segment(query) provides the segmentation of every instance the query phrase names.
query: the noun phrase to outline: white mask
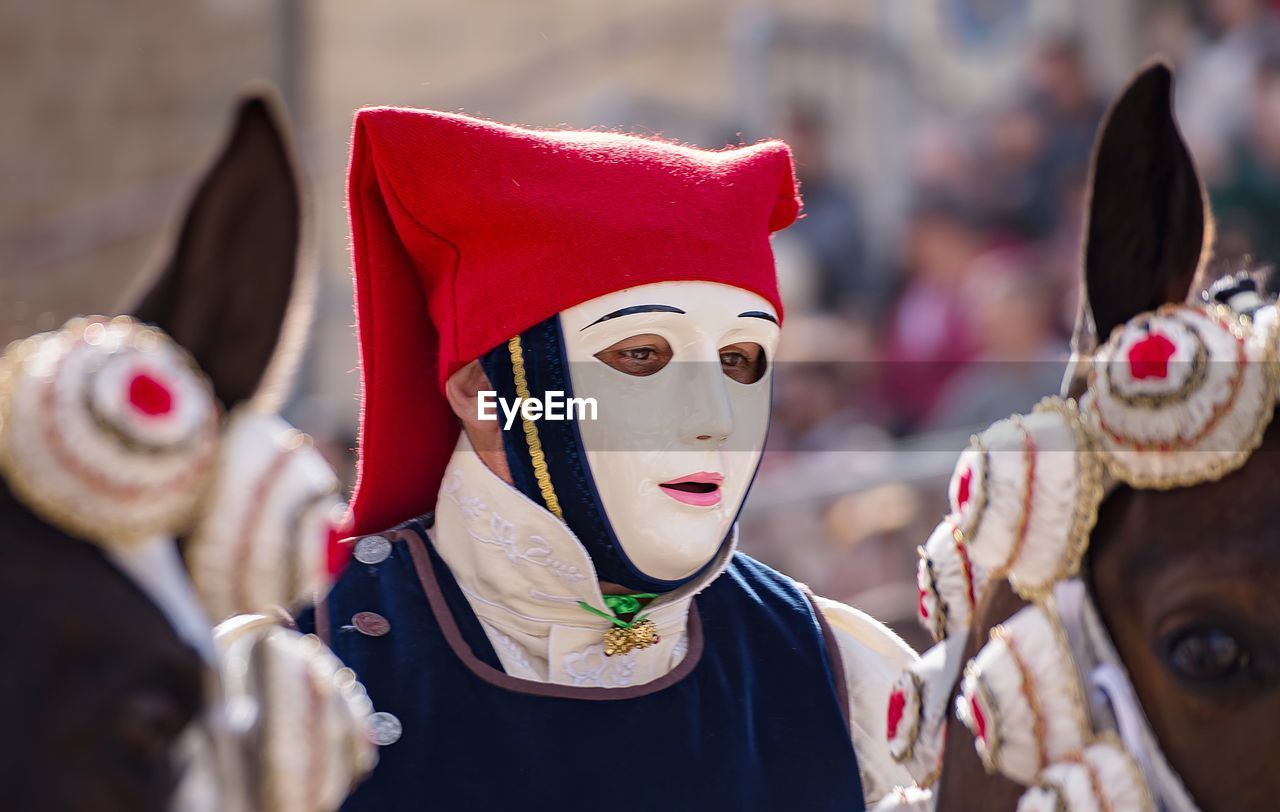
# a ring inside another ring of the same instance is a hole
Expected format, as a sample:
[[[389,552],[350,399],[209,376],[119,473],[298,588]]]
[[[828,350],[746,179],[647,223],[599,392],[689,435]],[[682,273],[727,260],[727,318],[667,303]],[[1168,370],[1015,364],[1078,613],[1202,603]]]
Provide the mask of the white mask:
[[[712,560],[735,520],[758,465],[766,437],[771,403],[771,366],[779,336],[776,310],[765,298],[743,289],[711,282],[681,281],[644,285],[603,296],[561,312],[560,321],[574,397],[597,400],[596,420],[581,420],[577,426],[602,506],[620,546],[636,568],[655,580],[675,581],[689,577]],[[743,365],[739,349],[756,345],[764,352],[758,364]],[[653,372],[665,355],[669,347],[670,361]],[[636,349],[620,355],[619,342]]]

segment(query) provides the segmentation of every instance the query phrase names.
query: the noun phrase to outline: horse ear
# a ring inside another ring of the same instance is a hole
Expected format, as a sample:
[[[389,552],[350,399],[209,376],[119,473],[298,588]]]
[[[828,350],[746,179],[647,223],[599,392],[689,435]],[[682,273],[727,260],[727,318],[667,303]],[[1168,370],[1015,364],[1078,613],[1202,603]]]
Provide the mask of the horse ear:
[[[290,304],[296,293],[310,286],[297,279],[301,226],[301,196],[286,138],[272,103],[263,95],[251,95],[241,103],[228,143],[201,183],[189,207],[173,253],[156,281],[129,312],[140,320],[157,325],[189,351],[210,378],[217,398],[228,411],[263,390],[284,387],[263,385],[267,378],[289,378],[295,354],[286,345],[277,350],[283,335],[305,330],[310,302],[299,301],[290,313]]]
[[[1081,319],[1077,335],[1091,316],[1094,337],[1105,339],[1113,329],[1139,313],[1186,299],[1210,240],[1206,239],[1207,204],[1204,191],[1187,147],[1178,130],[1173,111],[1173,76],[1169,65],[1159,61],[1140,70],[1107,113],[1094,147],[1089,187]]]

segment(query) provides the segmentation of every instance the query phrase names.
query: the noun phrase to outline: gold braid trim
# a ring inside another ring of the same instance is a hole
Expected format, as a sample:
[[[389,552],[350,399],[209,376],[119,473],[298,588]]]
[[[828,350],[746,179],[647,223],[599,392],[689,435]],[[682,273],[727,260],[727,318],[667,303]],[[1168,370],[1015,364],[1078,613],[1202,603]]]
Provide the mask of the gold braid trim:
[[[1132,755],[1128,753],[1124,745],[1116,734],[1112,732],[1104,732],[1093,737],[1088,746],[1099,744],[1109,744],[1125,756],[1123,760],[1135,787],[1139,790],[1141,797],[1138,809],[1142,812],[1153,812],[1156,808],[1146,779],[1141,772]],[[1105,812],[1112,812],[1108,808]]]
[[[1104,789],[1101,778],[1095,765],[1081,754],[1080,761],[1088,776],[1092,794],[1103,812],[1115,812]]]
[[[539,437],[533,421],[524,418],[522,413],[522,424],[536,480],[546,507],[560,520],[565,521],[551,482]],[[523,359],[520,337],[516,335],[509,340],[508,347],[512,363],[513,375],[517,396],[526,401],[530,396]]]
[[[1019,674],[1020,682],[1019,688],[1033,715],[1033,732],[1036,743],[1039,768],[1038,772],[1045,769],[1049,763],[1046,742],[1046,721],[1041,707],[1033,674],[1018,648],[1014,643],[1013,638],[1004,625],[998,625],[990,631],[990,639],[1002,642],[1011,656],[1011,660]]]

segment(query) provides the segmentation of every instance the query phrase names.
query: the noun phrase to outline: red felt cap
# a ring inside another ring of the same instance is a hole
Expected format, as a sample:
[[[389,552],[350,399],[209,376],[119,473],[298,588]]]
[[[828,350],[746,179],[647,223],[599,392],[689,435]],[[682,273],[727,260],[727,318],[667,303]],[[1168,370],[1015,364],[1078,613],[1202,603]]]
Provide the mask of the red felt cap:
[[[358,484],[351,504],[353,533],[373,533],[430,510],[460,427],[443,394],[443,384],[453,372],[516,334],[569,307],[618,290],[661,281],[696,280],[724,283],[759,293],[781,311],[768,234],[794,222],[800,207],[788,147],[777,141],[712,152],[613,132],[530,131],[458,115],[413,109],[365,108],[356,114],[349,178],[349,196],[363,393]]]

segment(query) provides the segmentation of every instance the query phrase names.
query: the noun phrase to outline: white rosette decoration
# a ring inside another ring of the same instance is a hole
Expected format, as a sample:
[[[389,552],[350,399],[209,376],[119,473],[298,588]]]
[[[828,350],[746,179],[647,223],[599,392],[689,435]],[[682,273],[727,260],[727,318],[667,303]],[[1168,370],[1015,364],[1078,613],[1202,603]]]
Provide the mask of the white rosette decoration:
[[[888,700],[886,715],[886,735],[890,754],[899,764],[917,760],[923,750],[921,738],[924,719],[924,682],[913,666],[904,669],[892,686]],[[919,781],[916,771],[910,770],[913,778]],[[931,773],[929,768],[924,774]]]
[[[918,618],[936,642],[954,634],[967,632],[976,603],[981,597],[987,581],[985,568],[974,565],[970,558],[964,538],[955,521],[949,517],[937,526],[923,547],[919,549],[919,560],[917,570]]]
[[[976,750],[989,770],[996,770],[1019,783],[1030,784],[1046,766],[1084,748],[1090,732],[1078,676],[1066,640],[1049,611],[1037,604],[1020,610],[1005,623],[992,630],[990,639],[966,669],[956,707],[957,717],[974,733]]]
[[[905,767],[919,787],[929,787],[940,774],[949,699],[958,672],[967,635],[959,634],[933,647],[900,674],[889,693],[886,721],[886,735],[891,757]]]
[[[1214,480],[1238,468],[1258,445],[1275,409],[1275,354],[1267,330],[1259,337],[1246,321],[1219,308],[1167,305],[1152,313],[1142,314],[1117,329],[1095,356],[1088,391],[1081,405],[1105,454],[1108,467],[1116,478],[1137,488],[1173,488]]]
[[[982,436],[974,436],[968,449],[962,452],[948,485],[948,497],[952,519],[965,538],[973,538],[980,527],[980,522],[986,506],[988,463]]]
[[[354,786],[376,764],[377,750],[368,738],[367,727],[373,707],[362,685],[314,635],[303,635],[280,626],[275,619],[259,615],[242,615],[225,620],[214,632],[222,654],[224,687],[246,763],[252,765],[254,808],[282,812],[330,812],[338,808]]]
[[[951,514],[925,545],[918,577],[922,620],[934,635],[950,635],[962,628],[957,615],[973,604],[955,600],[940,577],[948,533],[963,545],[973,566],[1008,579],[1016,592],[1033,603],[991,631],[991,639],[967,666],[955,704],[956,716],[974,733],[976,749],[988,769],[1031,787],[1020,801],[1018,812],[1150,812],[1154,808],[1146,782],[1131,757],[1116,740],[1095,738],[1078,673],[1051,597],[1055,585],[1078,572],[1106,489],[1119,482],[1147,490],[1189,486],[1217,479],[1238,468],[1259,445],[1280,397],[1277,355],[1280,321],[1274,304],[1253,309],[1250,317],[1218,304],[1168,305],[1128,320],[1090,359],[1088,389],[1079,404],[1051,397],[1029,414],[1000,421],[975,438],[958,463],[949,488]],[[923,718],[922,684],[899,682],[903,718]],[[890,743],[901,750],[906,741]]]
[[[1068,759],[1052,764],[1041,773],[1036,782],[1020,799],[1016,812],[1153,812],[1154,806],[1137,766],[1119,743],[1111,740],[1100,740]]]
[[[871,808],[869,812],[935,812],[936,806],[936,801],[931,791],[926,788],[914,787],[896,787]]]
[[[20,498],[47,521],[84,538],[111,546],[133,546],[160,536],[179,535],[187,530],[213,470],[218,440],[219,411],[209,385],[188,354],[160,331],[124,317],[109,318],[74,319],[60,330],[34,336],[11,345],[0,362],[0,461],[6,481]]]
[[[212,618],[221,618],[238,613],[262,611],[275,606],[290,607],[324,589],[328,581],[327,549],[344,510],[337,477],[307,436],[297,431],[278,417],[241,408],[228,421],[215,481],[205,510],[189,542],[189,558],[193,579]]]
[[[1056,580],[1074,574],[1086,547],[1102,495],[1102,467],[1072,402],[1051,398],[1042,402],[1032,414],[998,421],[975,439],[958,463],[950,488],[954,520],[967,542],[968,554],[977,568],[1006,575],[1017,592],[1028,598],[1045,594]]]

